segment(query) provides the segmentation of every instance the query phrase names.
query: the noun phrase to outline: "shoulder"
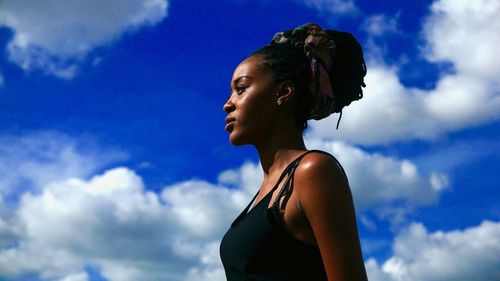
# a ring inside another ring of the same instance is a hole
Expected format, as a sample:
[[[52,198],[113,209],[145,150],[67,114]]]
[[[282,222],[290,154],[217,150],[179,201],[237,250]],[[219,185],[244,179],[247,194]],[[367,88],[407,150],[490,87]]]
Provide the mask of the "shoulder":
[[[335,157],[328,153],[320,151],[311,151],[302,158],[295,172],[296,180],[307,180],[312,181],[320,179],[324,179],[338,181],[347,181],[347,179],[343,169],[340,164]]]
[[[307,208],[307,206],[316,208],[322,204],[329,205],[333,204],[338,205],[338,201],[347,202],[351,200],[351,194],[347,178],[339,162],[332,156],[326,153],[316,152],[310,152],[303,158],[296,169],[294,177],[294,189],[297,193],[299,200],[303,206]]]
[[[298,196],[298,204],[300,212],[309,224],[321,254],[329,279],[334,280],[366,280],[365,271],[357,232],[355,211],[351,193],[347,180],[342,168],[335,158],[327,154],[311,152],[304,156],[295,172],[294,183],[294,190]]]

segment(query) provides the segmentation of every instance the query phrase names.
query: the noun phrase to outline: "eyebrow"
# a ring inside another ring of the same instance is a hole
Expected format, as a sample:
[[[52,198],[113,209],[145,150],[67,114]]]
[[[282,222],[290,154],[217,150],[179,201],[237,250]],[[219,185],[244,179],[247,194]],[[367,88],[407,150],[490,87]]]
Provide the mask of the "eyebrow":
[[[238,83],[239,81],[240,80],[244,78],[246,78],[254,80],[254,78],[250,76],[246,75],[241,75],[243,76],[240,76],[234,80],[232,84],[230,84],[230,90],[232,90],[233,85]]]
[[[254,78],[250,76],[246,75],[241,75],[243,76],[240,76],[234,80],[233,84],[235,84],[240,80],[244,78],[248,78],[253,80]]]

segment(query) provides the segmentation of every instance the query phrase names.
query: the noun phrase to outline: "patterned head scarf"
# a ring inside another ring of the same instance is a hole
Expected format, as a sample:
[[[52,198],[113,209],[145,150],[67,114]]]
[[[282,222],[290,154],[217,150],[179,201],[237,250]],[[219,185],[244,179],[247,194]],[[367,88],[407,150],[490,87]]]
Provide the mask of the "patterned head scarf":
[[[292,30],[276,33],[272,40],[271,44],[290,44],[296,47],[303,48],[305,54],[309,60],[312,78],[311,92],[313,96],[312,101],[311,111],[308,119],[312,119],[319,120],[328,116],[335,112],[342,112],[342,108],[347,105],[353,100],[359,99],[363,96],[360,88],[359,92],[347,99],[339,96],[340,93],[334,92],[332,75],[334,66],[337,47],[336,38],[343,44],[349,40],[357,43],[353,37],[349,33],[327,30],[323,30],[319,25],[312,23],[308,23]],[[367,73],[361,53],[361,73],[356,76],[361,75],[361,80],[357,85],[365,86],[362,78]],[[346,38],[349,36],[353,39]]]

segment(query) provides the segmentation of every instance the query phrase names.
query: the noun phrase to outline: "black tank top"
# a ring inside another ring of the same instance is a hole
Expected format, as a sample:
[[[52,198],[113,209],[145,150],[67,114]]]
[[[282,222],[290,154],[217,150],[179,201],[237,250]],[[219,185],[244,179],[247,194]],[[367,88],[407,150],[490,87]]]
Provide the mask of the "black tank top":
[[[280,206],[280,199],[284,198],[282,205],[286,204],[293,187],[293,178],[294,172],[300,161],[305,155],[316,150],[311,150],[303,154],[290,163],[283,172],[278,181],[271,191],[248,212],[258,193],[254,197],[242,213],[234,221],[222,240],[220,248],[220,254],[228,281],[318,281],[327,280],[326,274],[318,247],[296,239],[291,234],[286,227],[282,214],[284,206]],[[277,189],[280,183],[286,176],[286,180],[271,207],[268,208],[273,192]],[[316,151],[330,155],[326,152]]]

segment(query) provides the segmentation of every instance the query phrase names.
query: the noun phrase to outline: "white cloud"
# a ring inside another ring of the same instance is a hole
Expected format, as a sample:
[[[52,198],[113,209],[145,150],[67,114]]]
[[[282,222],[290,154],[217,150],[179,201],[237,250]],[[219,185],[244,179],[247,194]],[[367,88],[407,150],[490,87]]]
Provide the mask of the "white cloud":
[[[312,121],[308,135],[319,138],[332,138],[344,140],[354,143],[369,145],[381,144],[412,139],[433,139],[447,133],[498,119],[500,115],[500,88],[494,87],[490,84],[475,78],[459,74],[445,76],[438,83],[436,89],[429,91],[413,88],[407,88],[399,81],[396,68],[374,63],[369,67],[369,71],[365,80],[368,86],[365,90],[365,95],[361,101],[352,103],[345,111],[338,131],[334,130],[337,120],[337,114],[320,121]]]
[[[208,237],[215,239],[222,237],[222,231],[227,227],[227,223],[235,217],[240,209],[245,204],[249,197],[249,194],[238,189],[214,188],[213,185],[203,181],[187,181],[165,188],[160,196],[170,205],[172,211],[177,217],[180,223],[190,231],[194,235],[201,237]]]
[[[381,219],[387,219],[396,224],[404,222],[406,214],[415,207],[435,204],[444,190],[448,189],[449,183],[448,176],[438,171],[430,171],[426,173],[419,171],[417,165],[409,160],[389,157],[376,153],[369,153],[361,149],[343,142],[328,141],[306,136],[306,144],[309,149],[318,149],[326,151],[333,155],[340,161],[348,176],[356,206],[357,212],[373,212]],[[244,192],[240,198],[247,198],[255,193],[262,180],[262,172],[259,164],[247,162],[237,169],[227,170],[220,173],[218,179],[221,184],[233,187]]]
[[[254,194],[263,181],[263,175],[261,165],[247,161],[242,166],[237,169],[231,169],[221,172],[218,177],[218,181],[222,184],[238,188],[250,194]]]
[[[27,71],[38,70],[66,79],[73,77],[78,69],[78,63],[82,61],[89,52],[98,47],[104,46],[115,40],[125,33],[147,25],[154,25],[166,17],[168,4],[167,0],[150,0],[144,1],[138,0],[116,1],[84,1],[72,0],[68,1],[52,0],[34,3],[28,0],[7,0],[0,3],[0,24],[11,28],[14,32],[14,36],[7,46],[7,50],[11,60]]]
[[[81,147],[79,142],[64,135],[53,133],[39,133],[31,136],[3,137],[0,147],[0,163],[10,164],[3,167],[20,167],[12,173],[17,176],[3,183],[5,188],[17,185],[23,177],[30,182],[30,188],[23,190],[20,202],[7,204],[0,202],[0,276],[8,278],[30,272],[38,272],[43,278],[75,280],[87,278],[84,271],[86,265],[92,265],[99,269],[101,274],[110,280],[219,280],[224,276],[218,253],[219,241],[230,223],[243,208],[257,189],[262,179],[261,169],[258,164],[247,162],[237,169],[220,172],[218,183],[213,184],[200,180],[191,180],[167,186],[159,193],[150,192],[145,187],[140,176],[128,168],[115,168],[95,176],[97,161],[95,155],[106,158],[103,149]],[[376,154],[369,154],[357,148],[342,143],[318,142],[310,143],[314,148],[322,148],[338,156],[349,174],[355,197],[361,210],[368,211],[378,206],[391,206],[394,202],[402,200],[415,205],[428,204],[434,201],[440,190],[434,190],[428,176],[421,175],[415,165],[408,161],[389,158]]]
[[[336,15],[341,14],[345,15],[348,14],[355,14],[359,11],[353,0],[299,0],[307,6],[315,9],[321,12],[328,12]]]
[[[194,267],[190,269],[183,281],[192,281],[205,280],[210,281],[225,280],[225,274],[223,270],[219,255],[219,247],[220,243],[219,241],[208,244],[204,247],[201,252],[202,252],[200,260],[200,266]]]
[[[0,248],[7,247],[11,246],[21,231],[16,223],[12,218],[12,213],[5,205],[3,198],[0,195]]]
[[[500,262],[500,222],[484,221],[478,226],[468,228],[463,230],[428,232],[422,224],[414,223],[406,230],[398,234],[393,244],[393,255],[380,266],[373,258],[366,263],[367,271],[371,281],[417,281],[421,280],[434,281],[468,281],[472,280],[481,281],[498,280],[500,273],[498,266]]]
[[[167,187],[159,194],[146,190],[140,177],[133,171],[126,168],[115,168],[95,176],[96,170],[113,161],[123,159],[123,154],[112,150],[99,148],[87,138],[74,139],[54,132],[44,132],[21,136],[1,136],[0,141],[0,159],[2,174],[11,176],[2,181],[4,194],[14,191],[21,193],[21,200],[5,202],[0,195],[0,279],[8,279],[28,273],[37,273],[43,278],[63,280],[88,280],[88,275],[84,270],[89,264],[97,268],[104,277],[113,280],[201,280],[213,281],[220,280],[224,273],[218,257],[218,245],[224,231],[249,199],[250,194],[242,189],[230,189],[198,180],[186,181]],[[236,175],[236,179],[247,179],[249,170],[255,169],[251,163],[241,167],[242,175]],[[17,191],[20,186],[26,186],[23,190]]]
[[[400,14],[393,16],[389,16],[382,14],[376,14],[378,15],[373,15],[366,18],[362,25],[364,30],[371,36],[381,36],[386,35],[392,33],[398,33],[397,22]]]
[[[367,85],[363,99],[350,105],[345,111],[339,131],[335,133],[336,116],[317,122],[312,122],[310,134],[319,137],[335,138],[366,145],[381,144],[412,139],[433,139],[453,131],[497,120],[500,116],[500,84],[497,79],[500,75],[500,66],[493,57],[500,42],[500,18],[496,16],[500,11],[500,3],[494,0],[470,1],[453,1],[443,0],[435,2],[432,6],[430,15],[426,18],[422,32],[425,43],[423,54],[431,61],[450,61],[455,69],[455,73],[442,75],[434,89],[428,90],[406,87],[399,81],[398,68],[387,66],[381,56],[384,52],[376,48],[373,53],[368,52],[368,73],[365,80]],[[376,35],[392,25],[384,20],[375,17],[368,20],[366,28]]]
[[[500,2],[496,0],[480,0],[476,1],[454,0],[440,0],[434,2],[431,7],[432,14],[427,20],[423,30],[428,44],[427,54],[428,58],[434,61],[452,61],[458,72],[468,76],[477,77],[491,81],[497,81],[500,76],[500,66],[495,58],[500,42],[500,19],[497,17],[500,12]]]
[[[79,272],[81,273],[77,273],[68,275],[58,281],[86,281],[88,280],[88,276],[86,272]]]
[[[45,131],[21,135],[0,135],[0,175],[0,196],[9,196],[18,194],[29,189],[37,189],[48,183],[73,177],[87,178],[101,168],[113,162],[124,160],[128,155],[115,149],[109,148],[105,149],[97,147],[96,141],[89,137],[82,136],[77,140],[61,133]]]
[[[371,258],[372,259],[368,259],[365,263],[365,269],[368,277],[370,281],[393,281],[389,275],[381,270],[379,264],[375,259]]]
[[[433,171],[428,174],[422,174],[414,163],[408,160],[389,157],[376,153],[368,153],[358,148],[342,142],[333,142],[307,137],[306,142],[309,149],[320,149],[329,152],[337,158],[343,166],[349,179],[350,185],[358,212],[369,211],[373,212],[381,218],[388,219],[395,223],[400,223],[404,221],[406,213],[415,207],[435,204],[444,189],[448,188],[448,177],[438,171]]]
[[[99,148],[90,137],[73,138],[54,132],[42,132],[29,135],[0,137],[0,170],[2,174],[2,191],[7,197],[0,197],[0,279],[7,279],[35,271],[43,278],[66,280],[87,280],[88,276],[84,270],[87,265],[95,266],[103,276],[111,280],[181,280],[187,277],[205,276],[214,278],[205,280],[219,280],[223,271],[218,258],[218,245],[224,231],[246,202],[250,195],[245,192],[223,188],[203,181],[188,181],[165,188],[161,195],[147,191],[138,175],[126,168],[115,168],[95,176],[96,171],[112,162],[125,159],[123,153],[108,149]],[[13,192],[21,196],[20,200],[4,201]],[[193,225],[194,218],[201,225]]]
[[[70,280],[83,277],[80,273],[87,264],[97,265],[103,276],[111,280],[182,280],[188,272],[216,273],[215,268],[221,269],[220,262],[211,260],[207,255],[213,255],[223,231],[241,208],[236,198],[238,193],[203,182],[187,182],[166,188],[161,197],[157,194],[146,190],[140,177],[131,170],[124,168],[114,168],[87,181],[74,178],[46,185],[40,193],[25,193],[11,218],[21,230],[13,240],[17,246],[4,247],[0,252],[0,275],[8,278],[28,272],[39,272],[43,278],[66,278]],[[193,220],[202,223],[193,228]]]

